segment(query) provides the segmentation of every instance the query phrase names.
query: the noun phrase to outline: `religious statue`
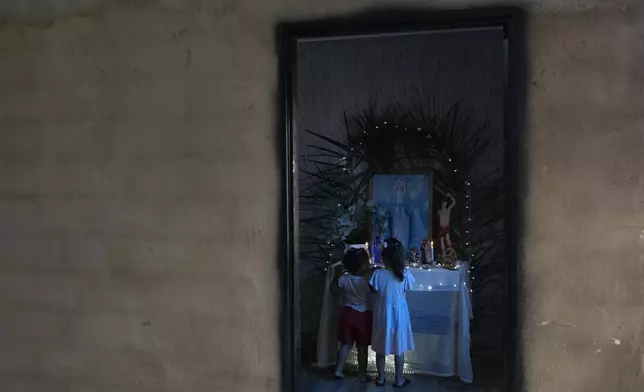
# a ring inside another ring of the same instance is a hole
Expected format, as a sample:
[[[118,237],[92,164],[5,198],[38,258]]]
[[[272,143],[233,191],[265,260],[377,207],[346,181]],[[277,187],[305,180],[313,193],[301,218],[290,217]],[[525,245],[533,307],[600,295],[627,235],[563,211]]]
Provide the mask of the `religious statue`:
[[[439,220],[439,237],[441,245],[441,250],[444,251],[447,249],[452,247],[450,236],[450,219],[451,211],[454,206],[456,202],[453,196],[448,192],[446,196],[450,198],[450,204],[448,205],[447,201],[443,201],[441,208],[438,212]]]

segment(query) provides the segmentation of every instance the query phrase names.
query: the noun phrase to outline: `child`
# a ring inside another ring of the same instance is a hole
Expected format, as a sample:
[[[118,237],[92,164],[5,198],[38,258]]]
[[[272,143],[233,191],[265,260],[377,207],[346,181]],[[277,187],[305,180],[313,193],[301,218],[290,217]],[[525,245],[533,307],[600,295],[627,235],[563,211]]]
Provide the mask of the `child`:
[[[372,315],[369,304],[371,291],[367,277],[370,271],[369,255],[362,249],[351,249],[344,255],[343,264],[347,272],[337,278],[337,288],[343,293],[343,308],[339,317],[338,339],[341,345],[338,351],[337,362],[335,372],[335,379],[345,378],[342,372],[345,361],[355,341],[358,353],[359,375],[360,381],[365,382],[371,381],[367,374],[367,353],[368,347],[371,343]]]
[[[376,386],[385,386],[385,356],[394,354],[395,358],[395,367],[396,379],[393,387],[398,388],[408,386],[412,381],[403,377],[404,356],[405,352],[414,350],[414,344],[410,321],[409,311],[405,293],[410,290],[414,280],[413,276],[405,270],[403,245],[396,239],[390,238],[385,241],[385,247],[382,252],[382,258],[386,268],[377,270],[371,275],[370,284],[376,294],[376,304],[374,308],[372,350],[376,352],[376,362],[378,373],[378,377],[376,381]]]

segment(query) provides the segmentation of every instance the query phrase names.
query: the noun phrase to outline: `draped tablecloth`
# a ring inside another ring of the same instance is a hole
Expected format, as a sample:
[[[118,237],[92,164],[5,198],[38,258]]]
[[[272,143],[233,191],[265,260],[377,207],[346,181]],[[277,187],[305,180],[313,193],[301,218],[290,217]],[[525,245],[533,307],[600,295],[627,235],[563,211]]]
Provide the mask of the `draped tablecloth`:
[[[411,324],[415,342],[415,350],[405,354],[405,365],[404,372],[448,377],[457,376],[464,382],[471,383],[473,378],[470,354],[470,320],[472,316],[471,300],[468,282],[468,263],[459,263],[458,270],[451,270],[435,267],[430,268],[408,267],[408,271],[414,276],[415,282],[407,296],[411,319]],[[317,365],[323,367],[335,364],[338,345],[337,338],[338,317],[341,307],[341,297],[332,294],[330,288],[336,268],[342,268],[341,263],[336,263],[328,269],[324,294],[317,349]],[[375,353],[369,349],[369,369],[375,371]],[[393,356],[388,356],[386,364],[387,371],[393,372],[394,368]],[[347,362],[357,364],[357,355],[354,347]]]

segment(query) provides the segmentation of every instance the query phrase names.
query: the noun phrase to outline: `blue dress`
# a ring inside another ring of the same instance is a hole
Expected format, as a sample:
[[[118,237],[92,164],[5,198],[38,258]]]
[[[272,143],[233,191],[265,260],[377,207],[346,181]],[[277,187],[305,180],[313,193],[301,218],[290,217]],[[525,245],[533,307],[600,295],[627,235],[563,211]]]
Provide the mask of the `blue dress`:
[[[409,310],[406,298],[406,292],[410,290],[415,278],[408,271],[404,271],[403,281],[399,280],[390,269],[379,269],[374,272],[370,280],[370,284],[376,292],[373,310],[372,350],[381,355],[401,355],[406,352],[414,350],[414,341],[411,327]]]

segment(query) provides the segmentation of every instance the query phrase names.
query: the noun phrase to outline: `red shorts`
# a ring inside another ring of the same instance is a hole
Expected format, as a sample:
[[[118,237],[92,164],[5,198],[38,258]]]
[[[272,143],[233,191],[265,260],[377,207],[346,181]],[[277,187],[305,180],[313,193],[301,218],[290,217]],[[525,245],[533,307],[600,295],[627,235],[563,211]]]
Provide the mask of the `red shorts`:
[[[344,344],[350,344],[354,342],[358,346],[368,346],[371,344],[372,326],[372,312],[368,311],[360,312],[350,307],[343,307],[339,319],[338,340]]]

